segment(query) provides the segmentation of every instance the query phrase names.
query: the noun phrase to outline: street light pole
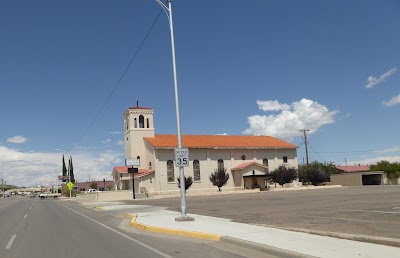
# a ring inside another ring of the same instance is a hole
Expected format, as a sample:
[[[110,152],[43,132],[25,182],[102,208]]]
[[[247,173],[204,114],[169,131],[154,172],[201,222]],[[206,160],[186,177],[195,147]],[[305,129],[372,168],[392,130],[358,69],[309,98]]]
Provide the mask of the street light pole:
[[[182,147],[180,125],[179,104],[177,79],[176,64],[175,54],[174,37],[173,25],[172,8],[172,0],[167,0],[168,4],[168,7],[159,0],[156,0],[159,5],[163,8],[166,13],[169,20],[169,24],[171,37],[171,43],[172,57],[173,67],[174,89],[175,93],[176,115],[177,130],[178,144],[178,148],[181,149]],[[186,212],[185,182],[184,169],[181,165],[179,168],[180,182],[181,207],[181,215],[180,219],[176,218],[176,220],[193,220],[193,218],[189,218]]]
[[[5,194],[4,189],[4,183],[2,174],[3,174],[1,171],[1,178],[2,186],[3,198]]]

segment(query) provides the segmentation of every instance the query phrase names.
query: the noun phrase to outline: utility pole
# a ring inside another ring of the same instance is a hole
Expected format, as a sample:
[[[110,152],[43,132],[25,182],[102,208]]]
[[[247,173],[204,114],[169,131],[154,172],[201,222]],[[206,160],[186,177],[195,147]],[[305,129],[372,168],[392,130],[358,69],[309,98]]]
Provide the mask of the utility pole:
[[[303,132],[303,138],[305,143],[306,155],[306,163],[307,171],[309,170],[309,166],[308,151],[307,133],[305,133],[311,130],[307,129],[303,129],[299,131]]]

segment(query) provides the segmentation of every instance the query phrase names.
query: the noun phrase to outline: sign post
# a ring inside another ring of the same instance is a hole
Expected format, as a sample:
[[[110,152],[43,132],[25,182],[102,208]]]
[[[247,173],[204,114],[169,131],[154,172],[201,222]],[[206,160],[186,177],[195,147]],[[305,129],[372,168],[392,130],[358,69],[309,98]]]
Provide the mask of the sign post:
[[[132,175],[132,183],[133,195],[133,199],[135,199],[135,192],[134,175],[136,173],[138,173],[138,168],[140,165],[140,159],[126,159],[125,162],[126,162],[126,166],[131,166],[131,168],[128,168],[128,173]],[[138,167],[133,167],[136,166]]]
[[[72,182],[68,182],[67,184],[70,194],[70,199],[72,196],[71,195],[71,191],[74,184]]]

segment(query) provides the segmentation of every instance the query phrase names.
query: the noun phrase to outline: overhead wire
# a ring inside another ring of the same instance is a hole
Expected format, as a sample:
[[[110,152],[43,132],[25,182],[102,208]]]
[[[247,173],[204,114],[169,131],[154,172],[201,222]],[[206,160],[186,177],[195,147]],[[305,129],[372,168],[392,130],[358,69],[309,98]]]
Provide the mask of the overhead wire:
[[[93,125],[99,117],[101,113],[102,113],[106,106],[109,101],[114,94],[120,83],[125,76],[127,72],[136,58],[138,54],[155,25],[157,21],[163,10],[161,9],[156,16],[151,26],[147,32],[141,43],[131,59],[126,67],[115,85],[105,101],[99,110],[89,124],[85,130],[77,139],[70,148],[66,148],[68,152],[76,146],[82,139]]]

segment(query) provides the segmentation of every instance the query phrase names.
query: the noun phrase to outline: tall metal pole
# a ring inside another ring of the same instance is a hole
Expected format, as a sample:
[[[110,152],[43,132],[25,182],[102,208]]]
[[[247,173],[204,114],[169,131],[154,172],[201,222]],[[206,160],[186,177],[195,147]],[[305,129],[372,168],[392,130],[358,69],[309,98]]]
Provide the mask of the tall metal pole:
[[[174,87],[175,93],[176,115],[177,130],[178,144],[178,148],[182,148],[180,125],[179,107],[178,88],[177,78],[176,65],[175,53],[174,40],[173,24],[172,11],[172,0],[168,0],[168,7],[165,6],[160,0],[156,0],[161,6],[167,14],[169,21],[170,30],[171,36],[171,43],[172,55],[173,67]],[[180,184],[181,206],[181,218],[187,218],[188,216],[186,212],[186,202],[185,191],[184,168],[179,166]]]
[[[5,194],[4,189],[4,182],[2,174],[3,174],[1,171],[1,178],[2,186],[3,198]]]
[[[69,182],[71,182],[71,172],[70,169],[71,171],[70,166],[70,161],[71,155],[69,158],[68,173],[69,178]],[[70,195],[69,198],[72,198],[72,192],[70,187],[69,191]]]

